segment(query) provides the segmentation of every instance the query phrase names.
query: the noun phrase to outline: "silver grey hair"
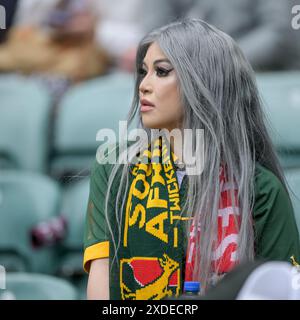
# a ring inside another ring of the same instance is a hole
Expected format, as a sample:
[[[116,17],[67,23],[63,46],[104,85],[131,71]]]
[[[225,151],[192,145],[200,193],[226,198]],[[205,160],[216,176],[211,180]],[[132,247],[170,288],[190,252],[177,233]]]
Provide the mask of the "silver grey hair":
[[[231,37],[214,27],[198,19],[175,21],[151,32],[142,39],[139,45],[136,58],[136,67],[135,90],[132,104],[128,117],[129,124],[137,117],[139,121],[139,126],[143,127],[139,114],[139,86],[143,77],[138,72],[149,47],[155,41],[174,67],[180,86],[181,97],[184,108],[184,117],[182,129],[204,129],[204,170],[201,175],[188,177],[187,198],[181,211],[194,217],[196,225],[201,224],[201,241],[197,244],[196,267],[194,271],[194,279],[200,280],[202,286],[206,288],[212,276],[213,246],[217,233],[218,210],[220,197],[219,174],[220,166],[225,164],[230,185],[237,184],[240,213],[240,222],[238,246],[239,262],[248,261],[254,258],[255,235],[251,213],[253,212],[255,192],[254,188],[255,166],[257,162],[273,172],[285,186],[283,174],[265,125],[265,120],[252,68],[235,42]],[[113,190],[112,186],[118,172],[121,173],[114,207],[115,215],[119,228],[117,234],[108,223],[116,252],[120,246],[121,236],[122,215],[129,184],[128,165],[117,165],[113,167],[109,180],[105,207],[108,222],[109,196]],[[133,154],[145,141],[139,141],[131,146]],[[122,198],[121,209],[119,203]],[[233,192],[230,193],[233,201]],[[186,232],[190,232],[188,226]]]

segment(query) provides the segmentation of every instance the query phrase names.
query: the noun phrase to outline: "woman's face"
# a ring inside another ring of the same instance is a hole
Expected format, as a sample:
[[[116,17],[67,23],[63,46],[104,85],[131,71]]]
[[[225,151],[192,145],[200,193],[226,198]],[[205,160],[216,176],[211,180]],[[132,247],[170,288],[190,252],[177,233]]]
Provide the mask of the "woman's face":
[[[146,128],[155,129],[161,129],[165,128],[170,131],[175,128],[181,128],[181,126],[183,115],[183,107],[181,103],[178,79],[173,67],[161,50],[157,43],[153,42],[148,49],[140,71],[142,78],[139,88],[139,91],[141,106],[140,110],[143,124]]]

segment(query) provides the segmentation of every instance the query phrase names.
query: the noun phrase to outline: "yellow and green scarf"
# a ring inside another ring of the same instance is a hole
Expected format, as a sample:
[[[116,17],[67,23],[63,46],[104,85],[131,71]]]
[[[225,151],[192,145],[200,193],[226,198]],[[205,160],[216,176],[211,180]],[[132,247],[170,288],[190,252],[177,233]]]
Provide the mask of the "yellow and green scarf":
[[[121,299],[157,300],[172,296],[177,296],[181,293],[185,255],[184,232],[184,222],[188,219],[182,216],[181,207],[182,190],[179,189],[174,162],[176,158],[172,152],[169,153],[169,143],[165,137],[159,137],[140,154],[138,163],[131,166],[131,180],[125,208],[124,209],[121,246],[118,252],[118,262],[119,287],[114,290],[119,290]]]

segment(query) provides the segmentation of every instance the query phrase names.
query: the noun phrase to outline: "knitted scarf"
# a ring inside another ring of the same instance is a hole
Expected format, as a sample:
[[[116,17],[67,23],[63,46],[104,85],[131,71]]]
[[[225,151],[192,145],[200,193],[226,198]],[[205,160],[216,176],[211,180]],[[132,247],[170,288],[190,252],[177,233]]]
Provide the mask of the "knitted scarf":
[[[125,219],[123,227],[120,261],[120,286],[122,299],[132,299],[153,300],[180,295],[182,289],[185,259],[186,259],[186,273],[185,280],[192,280],[192,274],[195,237],[200,235],[192,231],[187,251],[184,232],[186,221],[190,219],[181,210],[183,194],[178,184],[174,162],[176,157],[170,150],[169,143],[165,137],[159,137],[150,149],[150,145],[140,154],[138,163],[131,167],[131,179],[124,215]],[[230,214],[226,204],[230,205],[226,192],[226,182],[222,175],[220,182],[222,186],[222,196],[224,207],[219,207],[220,215],[218,221],[220,231],[225,231],[226,236],[224,242],[236,242],[236,231],[232,226]],[[226,244],[221,241],[215,252],[216,261],[225,258],[221,271],[225,272],[235,258],[234,253],[237,244],[231,245],[229,249],[225,248]]]
[[[238,230],[240,223],[238,196],[238,191],[236,183],[233,185],[230,184],[226,175],[226,171],[223,165],[220,170],[219,178],[220,182],[220,195],[217,226],[218,230],[218,234],[217,239],[214,245],[213,252],[212,271],[216,274],[211,280],[211,284],[216,284],[213,282],[218,280],[220,274],[224,274],[228,272],[239,262],[237,254],[238,240]],[[194,221],[192,222],[186,258],[185,281],[193,281],[193,272],[195,264],[196,248],[195,246],[197,237],[199,244],[201,233],[201,224],[196,228]],[[230,194],[233,189],[234,200],[233,204]],[[201,249],[200,251],[200,260],[201,258]],[[238,227],[236,222],[236,220],[238,223]],[[199,270],[199,271],[201,275],[201,270]]]

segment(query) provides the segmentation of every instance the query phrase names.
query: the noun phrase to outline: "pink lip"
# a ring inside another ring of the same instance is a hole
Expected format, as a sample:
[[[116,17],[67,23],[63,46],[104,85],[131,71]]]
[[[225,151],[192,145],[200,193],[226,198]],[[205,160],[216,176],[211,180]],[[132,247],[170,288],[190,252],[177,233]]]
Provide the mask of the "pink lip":
[[[140,107],[141,112],[145,112],[150,111],[154,109],[154,107],[149,105],[141,105],[141,109]]]

